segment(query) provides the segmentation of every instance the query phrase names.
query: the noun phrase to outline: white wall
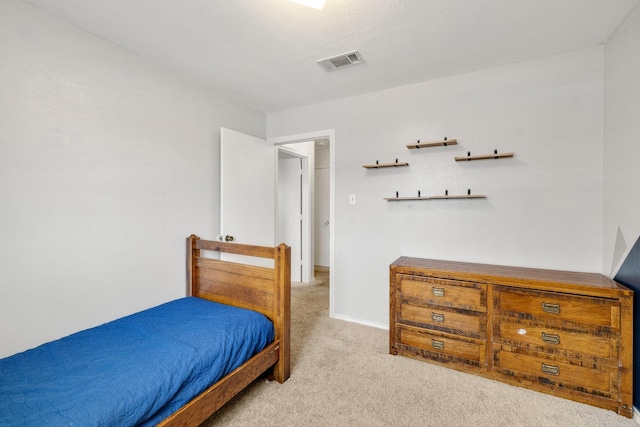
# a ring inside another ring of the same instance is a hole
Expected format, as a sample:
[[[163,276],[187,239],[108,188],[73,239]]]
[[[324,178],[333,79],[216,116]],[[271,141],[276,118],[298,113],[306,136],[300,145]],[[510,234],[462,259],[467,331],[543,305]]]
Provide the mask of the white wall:
[[[15,0],[0,1],[0,234],[0,356],[5,356],[41,343],[183,295],[185,291],[185,258],[184,239],[193,232],[209,239],[219,233],[219,127],[224,126],[264,138],[265,114],[221,97],[195,83]]]
[[[335,128],[335,263],[332,280],[335,316],[386,327],[388,320],[388,265],[402,255],[442,259],[597,272],[602,272],[603,170],[602,161],[603,47],[593,48],[523,63],[514,64],[317,105],[267,115],[267,133],[269,137]],[[487,194],[487,200],[452,200],[409,202],[385,202],[399,190],[400,195],[415,195],[419,189],[423,195],[465,193],[469,187],[473,193]],[[515,151],[514,159],[462,163],[452,160],[457,155],[491,153],[495,147],[501,152]],[[422,150],[408,150],[405,145],[419,139],[426,141],[444,138],[457,138],[460,145]],[[410,167],[364,170],[362,164],[395,161],[409,161]],[[357,205],[348,205],[348,195],[357,195]]]
[[[605,273],[614,275],[640,234],[640,169],[638,165],[640,156],[640,8],[636,8],[610,38],[605,46],[604,63],[604,190],[604,243],[603,260]]]

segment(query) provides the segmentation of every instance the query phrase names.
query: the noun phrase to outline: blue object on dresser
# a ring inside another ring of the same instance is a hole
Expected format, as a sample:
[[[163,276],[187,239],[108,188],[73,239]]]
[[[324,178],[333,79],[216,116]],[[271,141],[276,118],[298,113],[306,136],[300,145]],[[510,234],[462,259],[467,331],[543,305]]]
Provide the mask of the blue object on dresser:
[[[640,237],[634,245],[614,278],[615,281],[624,285],[633,290],[636,295],[640,295]],[[640,347],[640,320],[637,319],[640,314],[640,298],[634,298],[634,323],[633,327],[634,339],[634,346],[636,353]],[[633,401],[635,408],[640,408],[640,393],[636,390],[640,384],[640,361],[636,355],[634,358],[634,375],[633,382],[634,386]]]

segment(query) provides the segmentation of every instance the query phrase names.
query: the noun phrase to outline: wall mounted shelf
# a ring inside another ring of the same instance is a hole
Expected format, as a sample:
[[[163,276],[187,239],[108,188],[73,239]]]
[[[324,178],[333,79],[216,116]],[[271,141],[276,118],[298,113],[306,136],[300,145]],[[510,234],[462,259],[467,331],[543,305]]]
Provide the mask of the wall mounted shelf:
[[[459,195],[439,196],[430,196],[431,199],[471,199],[486,198],[486,196],[484,195],[474,195],[469,194],[465,195]]]
[[[516,154],[512,152],[508,153],[499,153],[495,149],[493,154],[489,154],[477,155],[472,156],[469,151],[466,156],[455,157],[455,161],[464,161],[481,160],[492,159],[507,158],[512,157]]]
[[[405,146],[409,149],[416,149],[434,147],[440,146],[457,145],[457,139],[453,139],[449,140],[446,137],[444,140],[427,142],[421,142],[418,139],[416,144],[408,144]]]
[[[406,162],[398,162],[398,159],[396,159],[395,163],[378,163],[378,161],[374,164],[363,165],[363,168],[370,169],[384,168],[391,167],[399,167],[406,166],[410,165]]]
[[[418,190],[418,196],[408,197],[399,197],[398,192],[396,192],[396,197],[384,198],[384,200],[389,201],[406,201],[423,200],[446,199],[475,199],[486,198],[486,196],[484,195],[471,194],[470,190],[468,190],[468,193],[463,195],[449,195],[447,190],[445,190],[445,195],[425,196],[421,196],[421,192]]]

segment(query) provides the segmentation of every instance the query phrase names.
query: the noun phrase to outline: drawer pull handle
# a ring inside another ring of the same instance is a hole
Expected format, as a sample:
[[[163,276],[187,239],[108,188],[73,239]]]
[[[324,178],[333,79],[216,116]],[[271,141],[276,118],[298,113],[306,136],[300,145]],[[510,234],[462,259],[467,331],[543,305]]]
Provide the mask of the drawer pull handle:
[[[444,343],[443,341],[439,341],[435,340],[432,339],[431,343],[433,348],[442,350],[443,348],[444,350]]]
[[[560,313],[560,304],[549,303],[543,302],[542,305],[542,310],[545,312],[549,313],[556,314]]]
[[[433,321],[441,323],[445,321],[445,315],[443,314],[436,313],[432,313],[432,319]]]
[[[559,375],[559,367],[542,363],[541,368],[543,372],[547,374],[556,376]]]
[[[436,287],[432,288],[432,294],[435,296],[439,297],[443,297],[445,293],[444,288],[434,288]]]
[[[551,334],[544,332],[542,332],[542,339],[545,343],[552,344],[556,345],[560,343],[560,338],[558,334]]]

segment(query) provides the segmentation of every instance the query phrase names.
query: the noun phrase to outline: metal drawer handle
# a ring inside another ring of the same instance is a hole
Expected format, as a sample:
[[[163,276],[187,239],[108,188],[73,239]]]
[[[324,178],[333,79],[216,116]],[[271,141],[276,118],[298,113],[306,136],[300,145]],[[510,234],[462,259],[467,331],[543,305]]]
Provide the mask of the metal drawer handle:
[[[560,343],[560,339],[559,334],[551,334],[544,332],[542,332],[542,339],[545,343],[552,344],[556,345]]]
[[[544,363],[542,363],[541,368],[543,372],[547,374],[556,376],[559,375],[559,368],[558,366],[548,365]]]
[[[436,313],[432,313],[432,319],[433,321],[441,323],[445,321],[445,315],[443,314]]]
[[[435,340],[432,339],[431,343],[433,348],[440,349],[440,350],[444,349],[444,343],[443,341],[439,341]]]
[[[432,293],[434,296],[443,297],[445,293],[444,288],[434,288],[436,287],[432,288]]]
[[[543,302],[542,305],[542,310],[545,312],[549,313],[556,314],[560,313],[560,304],[550,303]]]

